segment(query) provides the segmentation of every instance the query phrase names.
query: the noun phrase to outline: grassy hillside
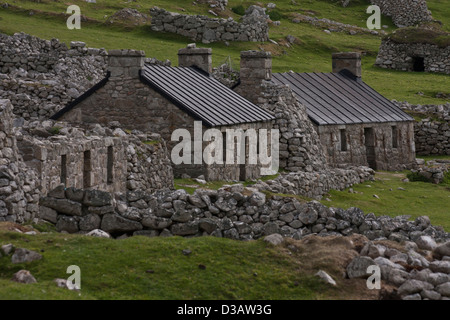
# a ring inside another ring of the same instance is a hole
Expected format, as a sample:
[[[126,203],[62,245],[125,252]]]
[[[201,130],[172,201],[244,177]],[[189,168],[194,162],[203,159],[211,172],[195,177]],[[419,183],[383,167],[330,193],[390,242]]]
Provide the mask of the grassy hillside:
[[[213,48],[213,65],[220,65],[230,55],[235,69],[239,69],[239,54],[241,50],[262,49],[270,51],[275,55],[273,63],[274,72],[284,72],[290,70],[301,72],[331,72],[331,52],[356,50],[364,53],[363,62],[363,80],[390,99],[406,100],[412,103],[445,103],[447,100],[434,98],[437,92],[449,92],[449,79],[448,75],[422,74],[383,70],[373,66],[382,36],[370,35],[350,35],[343,33],[326,33],[321,29],[304,23],[296,24],[291,22],[293,13],[307,14],[364,27],[368,16],[365,12],[368,4],[367,0],[353,0],[348,8],[343,8],[335,0],[297,0],[294,6],[290,0],[279,0],[275,10],[281,21],[281,26],[271,26],[270,37],[280,44],[264,43],[232,43],[228,46],[222,43],[207,44]],[[138,0],[128,3],[117,0],[98,1],[94,4],[79,0],[74,0],[70,3],[79,5],[84,16],[88,18],[88,22],[82,22],[81,30],[67,30],[64,13],[69,3],[56,0],[42,0],[38,2],[27,0],[14,0],[9,8],[0,8],[0,32],[11,34],[21,31],[47,39],[56,38],[67,43],[74,40],[85,41],[90,47],[119,48],[131,48],[145,50],[148,57],[155,57],[162,60],[169,59],[176,65],[178,49],[193,41],[176,35],[152,32],[149,26],[133,27],[107,23],[108,17],[119,9],[126,7],[135,8],[144,13],[148,13],[148,9],[155,5],[173,11],[182,13],[210,15],[208,5],[193,5],[191,1],[174,1],[160,0],[156,1]],[[445,4],[446,0],[428,0],[429,6],[437,20],[441,20],[448,31],[450,23],[449,6]],[[264,5],[271,1],[250,1],[230,0],[228,9],[220,15],[240,19],[230,8],[240,5],[246,6],[257,3]],[[299,39],[299,43],[289,47],[285,46],[284,38],[291,34]],[[395,29],[389,18],[383,17],[382,24],[387,26],[387,32]]]
[[[287,240],[283,246],[274,247],[262,241],[238,241],[214,237],[186,238],[177,237],[165,238],[132,237],[124,240],[118,240],[54,233],[26,235],[12,231],[11,223],[0,223],[0,244],[12,243],[16,248],[25,248],[39,252],[43,256],[42,260],[13,265],[10,256],[0,257],[0,299],[151,299],[162,300],[185,299],[189,300],[258,299],[268,300],[337,299],[376,299],[379,292],[368,290],[363,279],[343,279],[342,275],[346,266],[356,254],[349,240],[332,238],[306,241]],[[81,292],[75,292],[55,287],[54,278],[68,279],[69,275],[65,272],[70,265],[78,265],[81,270]],[[22,269],[28,269],[38,282],[27,285],[10,281],[13,274]],[[337,288],[326,285],[313,275],[321,268],[335,278],[338,284]],[[191,250],[189,255],[183,254],[183,250]]]

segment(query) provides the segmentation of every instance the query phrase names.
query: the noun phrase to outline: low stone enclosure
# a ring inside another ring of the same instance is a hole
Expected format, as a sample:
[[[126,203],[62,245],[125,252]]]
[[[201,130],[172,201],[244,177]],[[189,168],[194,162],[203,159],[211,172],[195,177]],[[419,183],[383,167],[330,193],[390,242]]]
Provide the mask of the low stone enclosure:
[[[381,44],[375,64],[376,66],[387,69],[392,69],[405,71],[428,72],[432,72],[450,74],[450,46],[442,47],[435,44],[425,43],[399,43],[388,39],[384,39]]]
[[[428,9],[427,5],[426,0],[370,0],[371,3],[380,7],[382,15],[383,14],[391,17],[394,23],[398,27],[402,27],[414,25],[420,22],[432,21],[431,13]]]
[[[174,33],[187,37],[195,41],[206,43],[210,43],[218,41],[249,41],[260,42],[269,40],[268,29],[269,31],[268,21],[268,17],[265,13],[265,9],[255,6],[251,6],[243,17],[241,22],[234,21],[232,18],[225,19],[221,18],[210,18],[206,16],[198,15],[187,15],[170,12],[156,7],[152,8],[150,12],[152,19],[152,30]]]
[[[396,241],[411,240],[423,235],[430,235],[438,242],[450,240],[450,235],[440,227],[431,226],[428,217],[420,217],[413,221],[409,221],[407,216],[390,217],[386,216],[376,217],[373,213],[365,214],[358,208],[343,209],[329,208],[315,201],[303,203],[292,197],[269,196],[252,188],[244,188],[242,184],[235,184],[216,190],[198,189],[191,195],[184,190],[160,190],[151,194],[138,190],[114,195],[109,193],[96,190],[85,190],[73,188],[66,188],[62,185],[51,191],[47,197],[40,198],[40,218],[57,225],[57,231],[72,233],[85,233],[97,229],[105,231],[115,237],[123,237],[131,235],[162,236],[197,236],[208,235],[241,240],[250,240],[276,233],[286,237],[301,238],[314,232],[321,236],[332,235],[350,235],[354,233],[364,234],[369,240],[386,239]]]
[[[129,190],[145,190],[149,192],[166,188],[173,188],[173,173],[165,142],[156,134],[135,131],[127,133],[120,129],[118,123],[111,123],[110,128],[94,125],[87,129],[70,126],[61,122],[47,121],[41,122],[37,121],[31,122],[18,118],[14,119],[10,100],[0,100],[0,221],[25,222],[38,217],[38,207],[39,197],[63,182],[67,187],[100,189],[112,192],[125,192]]]

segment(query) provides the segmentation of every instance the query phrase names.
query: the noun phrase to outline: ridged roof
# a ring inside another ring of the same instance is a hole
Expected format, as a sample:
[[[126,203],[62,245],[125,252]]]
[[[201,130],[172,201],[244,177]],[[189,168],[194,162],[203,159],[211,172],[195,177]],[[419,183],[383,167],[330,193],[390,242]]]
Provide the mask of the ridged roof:
[[[407,114],[386,98],[377,92],[359,78],[355,77],[348,70],[344,70],[338,73],[275,73],[272,78],[275,83],[284,84],[288,84],[296,95],[299,102],[306,106],[308,114],[312,121],[319,125],[329,125],[388,122],[411,121],[414,119]]]

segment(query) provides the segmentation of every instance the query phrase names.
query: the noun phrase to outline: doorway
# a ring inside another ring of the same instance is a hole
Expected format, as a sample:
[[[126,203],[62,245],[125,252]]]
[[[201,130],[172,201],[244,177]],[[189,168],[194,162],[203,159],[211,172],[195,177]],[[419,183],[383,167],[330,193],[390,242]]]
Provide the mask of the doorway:
[[[425,70],[424,61],[424,57],[413,57],[413,71],[418,72],[424,72]]]
[[[376,170],[376,163],[375,146],[375,142],[374,133],[372,128],[364,128],[364,135],[365,141],[366,155],[368,166],[373,169]]]

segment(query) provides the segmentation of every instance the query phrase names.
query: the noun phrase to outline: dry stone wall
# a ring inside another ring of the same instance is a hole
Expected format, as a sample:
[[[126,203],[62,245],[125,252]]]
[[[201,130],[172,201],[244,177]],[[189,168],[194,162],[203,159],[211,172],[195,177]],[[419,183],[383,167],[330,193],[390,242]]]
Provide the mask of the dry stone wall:
[[[21,223],[33,219],[38,211],[39,188],[37,176],[33,170],[29,170],[23,162],[18,150],[16,139],[14,132],[14,118],[12,112],[12,106],[9,100],[0,99],[0,221],[9,221]]]
[[[433,72],[450,74],[450,47],[442,48],[436,45],[430,44],[417,43],[401,44],[388,39],[382,41],[375,64],[377,66],[382,68],[406,71],[415,71],[414,66],[418,58],[423,59],[423,67],[425,72]]]
[[[244,16],[241,22],[234,21],[232,18],[225,19],[221,18],[210,18],[206,16],[196,15],[187,15],[171,12],[155,7],[150,10],[152,21],[152,30],[162,32],[166,32],[175,33],[203,43],[210,43],[218,41],[253,41],[257,42],[264,41],[268,41],[269,37],[268,32],[269,29],[267,21],[268,17],[265,13],[265,9],[254,6],[253,10]]]
[[[71,42],[70,48],[56,39],[45,40],[22,33],[18,33],[11,36],[0,34],[0,98],[10,99],[14,107],[14,114],[25,119],[47,119],[63,106],[84,92],[105,76],[107,52],[103,49],[89,48],[82,42]]]
[[[428,9],[427,5],[426,0],[370,0],[371,3],[380,7],[382,14],[389,16],[391,16],[394,23],[397,27],[401,27],[414,25],[420,22],[431,21],[432,19],[431,13]]]
[[[275,123],[273,128],[280,130],[279,156],[280,154],[280,168],[293,172],[300,171],[312,172],[322,170],[326,168],[325,156],[321,146],[319,137],[307,115],[306,108],[298,102],[294,94],[288,86],[278,85],[268,81],[264,81],[261,86],[262,92],[258,99],[258,105],[272,112],[276,118]]]
[[[385,216],[377,217],[373,213],[365,214],[358,208],[343,209],[329,208],[315,201],[302,203],[293,198],[277,196],[267,198],[265,194],[252,189],[245,190],[241,183],[214,190],[198,189],[191,195],[182,190],[170,191],[158,191],[152,194],[137,191],[114,195],[94,190],[81,190],[58,188],[45,197],[41,199],[41,211],[46,213],[41,218],[56,224],[57,231],[73,233],[86,233],[95,229],[100,229],[109,233],[115,237],[134,235],[159,236],[198,236],[207,235],[242,240],[249,240],[272,234],[278,234],[299,239],[309,234],[315,233],[321,236],[334,235],[348,235],[359,233],[367,236],[370,240],[385,239],[400,241],[423,235],[430,235],[438,241],[448,240],[450,235],[441,228],[432,226],[427,217],[420,217],[413,221],[409,221],[406,215],[393,218]]]
[[[443,105],[412,105],[406,102],[400,102],[402,103],[397,103],[404,111],[416,113],[425,118],[415,122],[414,125],[414,130],[416,151],[418,155],[450,155],[450,103]]]
[[[13,111],[16,116],[29,120],[46,120],[66,105],[104,78],[106,74],[108,53],[104,49],[88,48],[84,42],[72,41],[69,48],[57,39],[45,40],[23,33],[17,33],[12,36],[0,34],[0,98],[9,99],[14,106]],[[145,63],[170,66],[170,60],[160,61],[154,58],[144,58]]]

